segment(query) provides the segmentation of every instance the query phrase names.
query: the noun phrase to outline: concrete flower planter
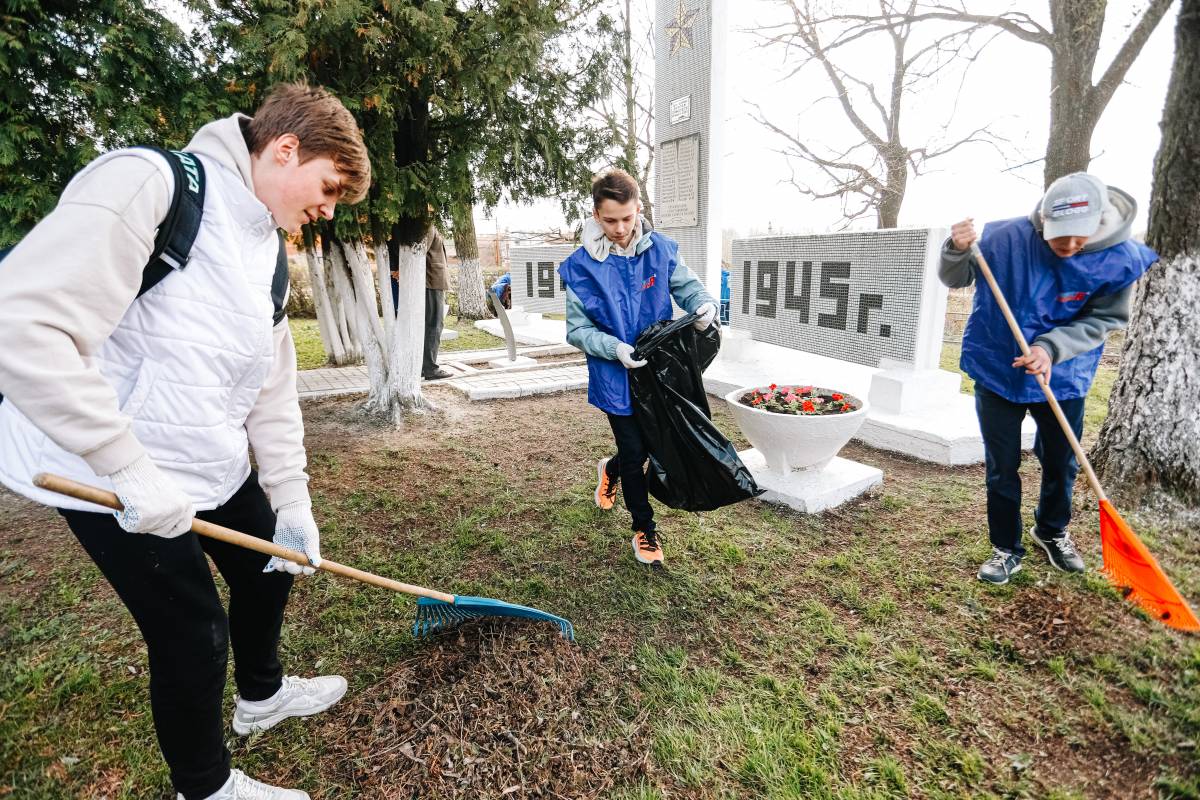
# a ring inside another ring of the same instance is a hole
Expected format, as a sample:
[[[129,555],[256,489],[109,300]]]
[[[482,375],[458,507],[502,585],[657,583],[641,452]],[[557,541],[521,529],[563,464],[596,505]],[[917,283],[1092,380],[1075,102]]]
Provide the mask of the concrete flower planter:
[[[862,399],[862,407],[845,413],[826,415],[812,415],[786,414],[762,410],[742,404],[739,398],[758,387],[743,387],[725,395],[734,416],[745,436],[764,459],[768,469],[780,475],[801,471],[818,471],[828,465],[865,422],[869,408],[867,401]]]

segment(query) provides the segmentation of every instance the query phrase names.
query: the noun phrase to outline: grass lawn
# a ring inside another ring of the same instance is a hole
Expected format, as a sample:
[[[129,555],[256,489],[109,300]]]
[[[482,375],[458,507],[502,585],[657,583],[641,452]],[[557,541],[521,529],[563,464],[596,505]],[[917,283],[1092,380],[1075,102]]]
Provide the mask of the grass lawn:
[[[288,318],[295,344],[299,369],[313,369],[327,366],[316,319]],[[458,338],[442,342],[440,352],[449,353],[460,351],[498,348],[505,346],[502,339],[475,328],[473,322],[456,317],[447,317],[445,328],[459,332]]]
[[[843,455],[884,469],[885,483],[877,493],[821,515],[805,516],[755,501],[701,515],[661,510],[668,569],[647,571],[632,560],[626,511],[600,512],[592,503],[594,462],[612,446],[607,424],[580,393],[471,405],[443,386],[426,392],[441,408],[395,431],[364,421],[353,397],[304,402],[311,483],[325,557],[421,585],[535,605],[571,618],[580,638],[568,646],[548,625],[476,624],[426,640],[413,640],[411,599],[323,574],[296,583],[280,653],[289,672],[346,674],[351,690],[342,702],[317,718],[290,720],[249,741],[228,734],[235,764],[253,775],[306,790],[315,798],[826,798],[1194,798],[1200,796],[1200,642],[1169,632],[1126,603],[1095,573],[1070,577],[1054,572],[1036,550],[1009,586],[985,587],[973,575],[987,553],[982,467],[941,468],[852,444]],[[0,795],[22,798],[170,798],[149,714],[145,650],[127,613],[54,513],[0,491]],[[1122,509],[1187,597],[1200,599],[1200,542],[1192,531]],[[1099,565],[1095,507],[1081,490],[1074,529],[1089,565]],[[521,435],[500,449],[490,444],[502,419]],[[1028,513],[1036,492],[1036,461],[1023,466]],[[714,418],[727,433],[736,428],[723,408]]]

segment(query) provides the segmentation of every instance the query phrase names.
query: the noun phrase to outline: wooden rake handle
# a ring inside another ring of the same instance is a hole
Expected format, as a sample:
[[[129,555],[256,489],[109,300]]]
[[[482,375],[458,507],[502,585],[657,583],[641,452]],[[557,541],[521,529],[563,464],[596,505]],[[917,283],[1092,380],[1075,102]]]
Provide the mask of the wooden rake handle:
[[[1051,389],[1044,375],[1038,372],[1035,377],[1048,401],[1051,408],[1086,475],[1090,485],[1100,501],[1107,501],[1107,497],[1093,469]],[[993,275],[989,266],[977,243],[971,243],[970,250],[991,290],[993,295],[1024,355],[1030,355],[1030,347]]]
[[[191,530],[197,534],[296,563],[307,565],[310,561],[304,553],[291,550],[241,532],[198,519],[192,519]],[[456,600],[453,595],[393,580],[323,558],[318,569],[386,589],[414,596],[431,598],[451,604]],[[34,484],[40,488],[119,511],[124,508],[116,494],[57,475],[46,473],[40,473],[34,477]]]

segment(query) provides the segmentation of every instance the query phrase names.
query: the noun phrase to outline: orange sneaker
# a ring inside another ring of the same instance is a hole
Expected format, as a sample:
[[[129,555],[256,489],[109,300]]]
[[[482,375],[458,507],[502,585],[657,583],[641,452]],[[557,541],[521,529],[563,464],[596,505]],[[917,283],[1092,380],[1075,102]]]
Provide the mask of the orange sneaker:
[[[613,509],[619,479],[610,479],[607,474],[606,468],[610,459],[605,458],[598,461],[597,466],[598,481],[594,495],[596,505],[603,510],[609,510]]]
[[[632,545],[635,557],[640,563],[661,566],[663,562],[663,551],[656,531],[652,530],[648,532],[637,531],[632,540]]]

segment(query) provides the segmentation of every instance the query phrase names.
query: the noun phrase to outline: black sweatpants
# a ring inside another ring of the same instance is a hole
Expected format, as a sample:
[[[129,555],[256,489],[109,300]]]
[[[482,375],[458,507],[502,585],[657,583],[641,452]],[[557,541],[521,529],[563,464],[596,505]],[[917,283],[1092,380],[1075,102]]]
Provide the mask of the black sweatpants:
[[[229,642],[234,648],[236,690],[246,700],[265,700],[280,690],[283,672],[277,656],[281,624],[293,577],[283,572],[262,573],[269,556],[188,532],[174,539],[123,531],[111,513],[93,513],[59,509],[67,524],[130,611],[148,646],[151,706],[158,739],[176,790],[188,800],[207,798],[224,784],[230,774],[230,754],[225,745],[222,707]],[[245,483],[223,506],[196,514],[199,518],[270,541],[274,533],[275,517],[253,471]],[[205,554],[211,557],[228,586],[230,598],[228,618],[222,606]]]
[[[625,504],[632,517],[631,530],[649,532],[654,530],[653,510],[649,501],[645,471],[645,466],[649,456],[643,437],[635,419],[632,415],[620,416],[609,413],[607,415],[617,448],[617,454],[610,459],[605,467],[609,479],[619,478]]]

